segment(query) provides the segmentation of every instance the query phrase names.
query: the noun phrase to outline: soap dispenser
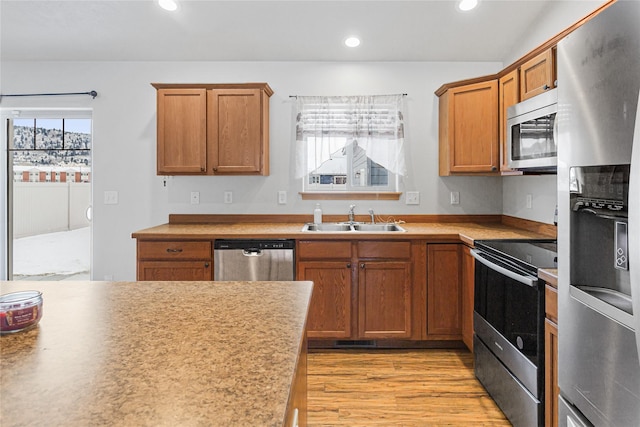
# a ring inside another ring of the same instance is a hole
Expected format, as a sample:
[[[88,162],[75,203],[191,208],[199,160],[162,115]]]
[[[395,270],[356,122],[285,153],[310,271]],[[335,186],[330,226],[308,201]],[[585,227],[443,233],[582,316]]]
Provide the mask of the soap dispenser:
[[[314,222],[315,224],[319,224],[322,223],[322,210],[319,203],[317,203],[314,210]]]

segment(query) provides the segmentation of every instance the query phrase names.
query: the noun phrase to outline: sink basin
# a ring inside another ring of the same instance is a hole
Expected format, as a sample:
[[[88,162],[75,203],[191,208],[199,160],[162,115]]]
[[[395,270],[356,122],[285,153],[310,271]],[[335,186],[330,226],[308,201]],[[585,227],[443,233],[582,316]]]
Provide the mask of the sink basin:
[[[368,232],[404,232],[405,230],[401,227],[394,223],[379,223],[377,224],[357,224],[353,225],[355,231]]]
[[[402,232],[406,231],[401,227],[393,223],[382,223],[374,224],[356,223],[352,224],[348,223],[323,223],[319,224],[309,223],[303,227],[302,231],[307,232]]]
[[[303,231],[328,232],[348,232],[352,231],[351,225],[347,224],[324,223],[318,224],[312,223],[308,223],[303,227]]]

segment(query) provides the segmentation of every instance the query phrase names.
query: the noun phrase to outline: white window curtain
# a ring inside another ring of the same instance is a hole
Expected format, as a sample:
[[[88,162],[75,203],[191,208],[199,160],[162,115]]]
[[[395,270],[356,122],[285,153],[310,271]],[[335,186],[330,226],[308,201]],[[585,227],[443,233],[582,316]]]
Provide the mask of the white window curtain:
[[[353,143],[365,151],[367,157],[394,174],[401,176],[406,174],[404,151],[403,94],[396,95],[350,96],[297,96],[296,132],[296,178],[302,178],[318,168],[335,154],[335,140],[340,139],[345,140],[347,145]],[[309,144],[313,144],[314,156],[309,156],[310,149]]]

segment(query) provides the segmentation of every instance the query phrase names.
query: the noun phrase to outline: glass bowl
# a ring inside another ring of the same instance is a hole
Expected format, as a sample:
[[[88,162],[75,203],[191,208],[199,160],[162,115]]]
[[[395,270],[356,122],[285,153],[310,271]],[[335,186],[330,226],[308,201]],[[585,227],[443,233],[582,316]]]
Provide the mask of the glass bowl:
[[[42,316],[42,308],[43,300],[41,292],[37,291],[21,291],[17,292],[9,293],[0,296],[0,334],[11,333],[20,331],[36,326]]]

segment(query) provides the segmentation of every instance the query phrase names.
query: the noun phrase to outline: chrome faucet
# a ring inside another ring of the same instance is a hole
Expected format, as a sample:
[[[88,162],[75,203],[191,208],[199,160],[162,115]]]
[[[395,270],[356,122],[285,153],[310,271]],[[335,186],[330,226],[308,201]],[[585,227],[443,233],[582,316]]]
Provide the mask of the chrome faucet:
[[[349,208],[348,219],[348,220],[350,223],[354,223],[355,221],[354,208],[355,210],[356,205],[351,204]]]
[[[371,219],[371,224],[375,224],[375,219],[374,212],[372,208],[371,207],[368,211],[370,215]]]

